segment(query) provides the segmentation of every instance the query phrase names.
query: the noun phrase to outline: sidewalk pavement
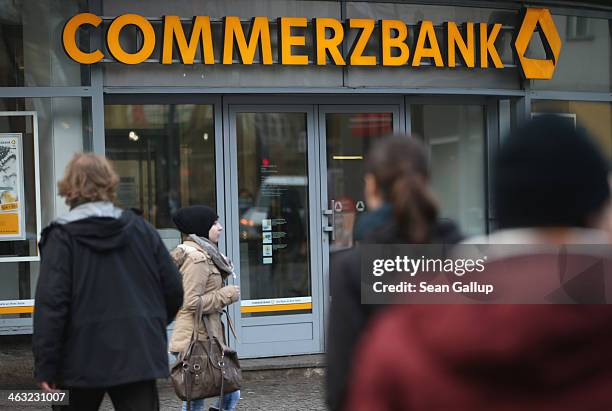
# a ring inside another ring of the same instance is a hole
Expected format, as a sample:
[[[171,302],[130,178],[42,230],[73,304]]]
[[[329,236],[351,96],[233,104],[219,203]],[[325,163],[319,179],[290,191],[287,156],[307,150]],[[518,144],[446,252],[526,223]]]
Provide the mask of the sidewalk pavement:
[[[236,409],[242,411],[279,410],[296,410],[313,411],[326,410],[324,403],[324,373],[322,369],[308,369],[306,370],[288,370],[284,373],[275,373],[255,372],[256,375],[250,376],[245,379],[241,393],[241,398]],[[175,411],[180,410],[181,404],[176,396],[170,383],[165,381],[159,381],[160,411]],[[30,411],[49,410],[49,406],[21,403],[6,410],[26,410]],[[112,411],[113,407],[107,395],[100,409],[104,411]]]
[[[244,379],[237,410],[325,410],[324,397],[324,360],[323,355],[309,356],[279,357],[272,359],[254,359],[241,361]],[[11,338],[4,337],[0,345],[0,389],[35,389],[35,383],[33,379],[33,360],[31,352],[31,341],[29,335]],[[161,411],[180,410],[180,402],[174,393],[171,382],[160,380],[158,384]],[[0,410],[50,410],[49,406],[26,404],[16,404],[9,409],[0,405]],[[110,400],[106,397],[101,410],[113,410]]]
[[[236,410],[254,411],[267,410],[296,410],[313,411],[326,410],[324,399],[324,374],[322,369],[310,369],[308,370],[296,370],[296,372],[288,372],[283,375],[271,373],[267,376],[263,373],[253,373],[259,374],[256,379],[246,379],[241,390],[241,397]],[[180,405],[170,385],[160,386],[160,409],[164,411],[168,410],[180,410]]]

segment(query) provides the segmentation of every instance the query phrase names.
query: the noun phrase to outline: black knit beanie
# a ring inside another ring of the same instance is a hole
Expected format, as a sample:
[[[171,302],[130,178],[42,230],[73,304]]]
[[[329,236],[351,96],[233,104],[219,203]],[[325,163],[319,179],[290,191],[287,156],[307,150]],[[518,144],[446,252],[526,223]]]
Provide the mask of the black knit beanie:
[[[191,206],[180,209],[173,214],[172,218],[178,230],[185,234],[195,234],[201,237],[208,238],[210,229],[219,218],[216,212],[212,208],[205,206],[198,205],[196,206]]]
[[[577,129],[568,123],[567,118],[551,115],[539,116],[525,124],[503,142],[497,157],[494,170],[495,207],[500,228],[537,227],[561,226],[566,227],[587,227],[589,218],[595,215],[610,198],[610,189],[608,177],[609,165],[597,148],[582,129]]]

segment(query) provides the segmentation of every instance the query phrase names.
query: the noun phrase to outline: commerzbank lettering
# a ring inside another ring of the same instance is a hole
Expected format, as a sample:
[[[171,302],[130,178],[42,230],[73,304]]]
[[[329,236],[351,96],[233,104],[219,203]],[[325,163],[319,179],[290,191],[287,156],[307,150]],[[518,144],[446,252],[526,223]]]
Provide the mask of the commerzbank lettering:
[[[317,17],[309,20],[305,17],[279,17],[276,22],[277,52],[276,62],[281,65],[394,66],[421,67],[425,60],[436,68],[454,68],[461,66],[470,69],[505,68],[495,44],[502,28],[502,23],[444,22],[441,36],[431,20],[422,20],[414,29],[414,39],[410,39],[408,27],[402,20],[349,18],[344,23],[334,18]],[[199,48],[201,64],[253,64],[258,49],[260,65],[274,65],[272,33],[269,17],[252,17],[246,31],[239,17],[227,16],[222,19],[222,44],[214,44],[210,16],[194,16],[189,34],[185,33],[181,19],[175,15],[162,16],[161,38],[157,38],[153,23],[138,14],[124,14],[113,19],[105,33],[107,50],[110,56],[105,56],[101,50],[83,51],[77,46],[76,35],[82,27],[88,25],[98,28],[102,23],[101,17],[91,13],[82,13],[72,17],[64,26],[62,42],[67,55],[75,61],[84,64],[94,64],[107,57],[128,65],[141,64],[150,57],[160,41],[160,63],[166,65],[172,64],[176,55],[183,64],[194,64]],[[525,78],[552,78],[562,43],[548,9],[528,8],[524,13],[521,25],[515,35],[514,50]],[[525,58],[525,51],[537,24],[546,28],[543,40],[548,43],[546,59]],[[137,26],[142,35],[142,44],[138,52],[125,51],[119,40],[122,30],[129,25]],[[376,30],[378,40],[375,51],[365,51]],[[354,39],[346,48],[342,47],[351,29],[357,33]],[[313,48],[307,54],[304,50],[307,37],[312,37]],[[214,52],[217,47],[220,51],[220,62],[215,61]],[[301,34],[295,33],[301,28]]]

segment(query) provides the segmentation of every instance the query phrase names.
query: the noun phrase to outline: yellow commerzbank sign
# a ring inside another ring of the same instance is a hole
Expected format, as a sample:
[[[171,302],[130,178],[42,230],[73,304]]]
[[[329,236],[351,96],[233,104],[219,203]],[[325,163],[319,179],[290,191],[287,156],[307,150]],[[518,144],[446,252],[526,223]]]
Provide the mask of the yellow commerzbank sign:
[[[312,56],[294,51],[293,46],[306,46],[306,36],[293,33],[292,28],[309,28],[307,17],[279,17],[278,22],[278,63],[282,65],[308,65],[311,60],[317,65],[386,66],[421,66],[423,59],[431,59],[436,67],[458,67],[458,60],[466,68],[491,68],[499,69],[504,67],[495,44],[502,27],[501,23],[492,24],[467,22],[461,25],[449,21],[444,24],[444,39],[439,39],[431,20],[423,20],[416,26],[414,48],[410,51],[407,25],[402,20],[347,19],[345,23],[333,18],[313,18],[311,26],[313,42]],[[187,37],[178,16],[164,16],[161,43],[161,64],[172,64],[175,44],[182,64],[194,64],[199,44],[202,64],[215,65],[214,47],[221,47],[221,64],[228,65],[234,64],[235,51],[241,64],[253,64],[257,48],[260,50],[261,64],[268,65],[273,64],[270,23],[267,17],[254,17],[251,21],[248,36],[244,30],[239,17],[229,15],[223,19],[223,44],[213,44],[210,16],[194,16],[190,33]],[[513,42],[514,51],[523,74],[528,79],[551,79],[558,61],[561,45],[561,40],[549,10],[541,8],[526,8]],[[139,64],[150,58],[158,40],[151,22],[138,14],[125,14],[113,19],[106,32],[106,47],[112,58],[119,62],[132,65]],[[71,17],[63,29],[63,46],[69,57],[82,64],[95,64],[105,57],[101,50],[87,52],[78,48],[76,41],[77,32],[84,25],[100,26],[103,20],[95,14],[83,13]],[[127,25],[135,25],[142,33],[142,47],[134,53],[125,51],[119,40],[121,32]],[[542,37],[547,55],[546,59],[529,58],[524,55],[538,23],[541,28]],[[358,33],[346,56],[340,52],[347,30],[358,29]],[[378,55],[366,54],[366,47],[375,30],[379,30]]]

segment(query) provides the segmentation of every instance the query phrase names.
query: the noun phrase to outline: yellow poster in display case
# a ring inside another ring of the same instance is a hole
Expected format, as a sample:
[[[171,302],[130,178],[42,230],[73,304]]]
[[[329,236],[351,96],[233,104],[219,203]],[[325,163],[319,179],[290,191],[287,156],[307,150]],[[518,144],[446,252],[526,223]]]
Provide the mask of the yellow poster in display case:
[[[6,241],[21,240],[25,239],[24,226],[24,198],[23,175],[22,142],[22,133],[0,133],[0,241]]]

